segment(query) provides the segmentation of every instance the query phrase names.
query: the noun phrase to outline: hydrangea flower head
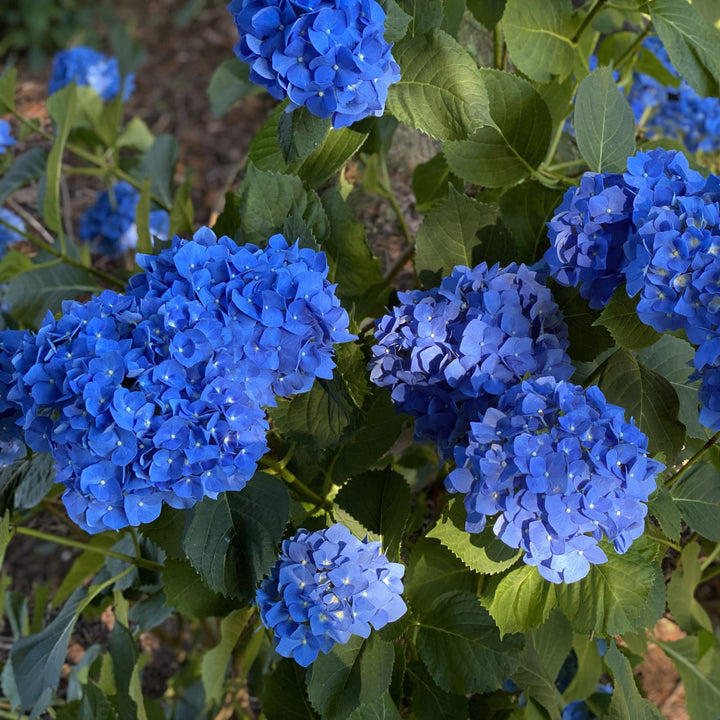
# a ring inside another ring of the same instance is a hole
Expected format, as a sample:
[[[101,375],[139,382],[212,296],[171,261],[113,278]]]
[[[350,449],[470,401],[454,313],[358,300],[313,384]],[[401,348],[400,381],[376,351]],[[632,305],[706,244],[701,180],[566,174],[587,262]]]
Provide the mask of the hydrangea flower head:
[[[57,53],[54,58],[51,78],[49,84],[49,91],[51,95],[73,82],[80,86],[90,86],[106,101],[112,100],[121,92],[123,102],[127,101],[134,89],[134,75],[129,75],[122,80],[120,74],[119,65],[116,58],[108,57],[88,47],[79,46]]]
[[[625,186],[621,174],[585,172],[579,187],[568,189],[552,220],[548,224],[551,247],[544,254],[551,273],[560,284],[567,286],[580,286],[580,295],[589,301],[590,308],[603,308],[623,279],[623,270],[626,262],[623,250],[624,243],[631,228],[632,194]]]
[[[568,345],[566,325],[549,289],[538,281],[536,273],[523,265],[492,266],[483,263],[472,269],[458,265],[437,289],[399,293],[401,304],[377,321],[370,378],[376,385],[391,388],[393,400],[399,410],[416,417],[415,431],[418,438],[434,441],[442,458],[450,457],[455,444],[467,434],[470,417],[476,417],[496,402],[498,397],[527,374],[553,375],[559,379],[568,379],[574,370],[565,351]]]
[[[4,256],[7,251],[8,247],[22,240],[23,238],[22,233],[26,232],[26,226],[23,220],[16,214],[4,207],[0,207],[0,259]]]
[[[392,58],[391,47],[383,38],[385,13],[376,0],[271,0],[232,0],[228,7],[234,18],[241,39],[234,48],[239,58],[250,64],[250,80],[263,86],[277,99],[289,98],[288,112],[304,105],[313,114],[323,118],[332,117],[333,127],[340,128],[371,115],[379,116],[383,113],[389,85],[399,80],[399,68]]]
[[[25,455],[26,450],[20,423],[22,419],[21,407],[7,398],[14,383],[15,371],[12,361],[24,338],[29,331],[4,330],[0,332],[0,467],[5,465]]]
[[[11,128],[9,121],[0,119],[0,154],[4,154],[7,150],[8,147],[15,145],[17,141],[12,137]]]
[[[286,396],[309,391],[316,377],[330,379],[334,368],[333,343],[345,342],[356,338],[348,332],[349,318],[335,294],[335,286],[327,281],[328,267],[324,253],[291,245],[279,234],[270,238],[264,250],[250,244],[239,246],[229,237],[217,238],[211,230],[203,227],[189,241],[174,237],[172,247],[155,256],[138,255],[138,264],[147,271],[130,279],[130,290],[148,311],[162,312],[166,330],[182,333],[195,327],[203,328],[206,321],[214,324],[220,336],[212,342],[223,351],[216,361],[223,367],[243,366],[242,380],[261,405],[275,405],[275,395]],[[179,355],[195,351],[190,339],[182,336],[189,347],[176,347]]]
[[[97,197],[95,202],[85,213],[80,220],[79,237],[99,253],[111,258],[115,258],[130,250],[137,249],[138,235],[135,217],[140,194],[133,186],[123,180],[113,184],[111,191],[103,191]],[[170,220],[167,211],[159,209],[150,211],[149,220],[150,235],[164,241],[168,239]]]
[[[218,368],[219,329],[207,322],[184,333],[165,329],[162,315],[146,313],[135,297],[106,291],[86,303],[64,302],[62,316],[56,320],[50,313],[36,335],[26,335],[13,357],[14,377],[8,399],[21,407],[26,442],[34,451],[50,451],[57,464],[56,480],[67,485],[63,498],[71,518],[86,531],[93,532],[150,522],[159,516],[162,502],[184,509],[206,496],[214,498],[220,491],[241,490],[254,473],[258,459],[267,451],[265,433],[268,427],[264,413],[239,379],[244,373],[242,367]],[[190,358],[177,353],[193,344]]]
[[[597,542],[604,537],[613,542],[616,551],[622,554],[643,531],[648,497],[655,488],[655,477],[665,466],[647,456],[647,437],[631,422],[625,422],[623,409],[608,403],[596,385],[587,389],[550,377],[525,380],[504,392],[496,408],[490,408],[471,427],[468,446],[455,449],[457,468],[446,477],[446,488],[452,493],[462,493],[467,514],[466,530],[474,533],[483,531],[487,518],[497,516],[492,530],[508,546],[524,550],[524,563],[537,566],[542,577],[554,583],[578,581],[588,573],[591,564],[604,563],[607,558]]]
[[[345,644],[353,634],[367,639],[372,628],[377,630],[401,617],[408,610],[402,598],[404,568],[402,564],[389,562],[381,550],[381,543],[357,540],[344,525],[337,524],[329,528],[311,533],[301,528],[291,539],[283,541],[281,554],[269,577],[264,580],[257,592],[256,598],[263,624],[273,631],[277,652],[285,657],[291,657],[304,668],[310,665],[320,652],[328,653],[336,643]]]

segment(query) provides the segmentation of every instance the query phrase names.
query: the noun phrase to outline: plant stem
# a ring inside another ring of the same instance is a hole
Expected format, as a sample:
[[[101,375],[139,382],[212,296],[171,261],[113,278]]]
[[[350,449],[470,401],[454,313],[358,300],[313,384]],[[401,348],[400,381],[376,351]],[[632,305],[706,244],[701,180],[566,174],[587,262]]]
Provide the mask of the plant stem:
[[[646,534],[651,540],[657,543],[673,549],[679,552],[681,551],[680,546],[666,538],[658,535],[654,534],[648,530]]]
[[[21,526],[16,526],[14,529],[16,533],[58,544],[104,555],[110,557],[151,570],[160,571],[165,568],[162,564],[140,557],[134,557],[108,549],[94,546],[87,544],[87,543],[53,535]]]
[[[574,167],[582,166],[586,166],[588,164],[584,159],[580,158],[575,160],[559,163],[554,165],[550,165],[545,168],[548,172],[556,172],[556,171]]]
[[[300,496],[312,503],[327,510],[332,510],[333,503],[314,492],[303,483],[291,472],[277,461],[269,457],[265,456],[261,459],[261,463],[284,481]]]
[[[413,256],[415,253],[416,247],[414,241],[413,243],[408,245],[398,259],[383,277],[382,290],[390,286],[395,278],[402,269]]]
[[[702,575],[700,582],[706,582],[711,579],[719,575],[720,575],[720,563]]]
[[[378,166],[379,172],[378,185],[380,189],[380,194],[388,200],[397,218],[402,233],[408,245],[412,245],[414,242],[405,218],[400,208],[391,186],[385,156],[382,152],[378,154]]]
[[[640,35],[636,39],[625,51],[618,60],[614,69],[619,70],[625,62],[629,60],[650,32],[650,25],[648,25]]]
[[[699,460],[720,438],[720,431],[718,431],[684,464],[672,475],[665,481],[665,487],[671,487],[677,480],[683,474]]]
[[[504,44],[500,22],[498,22],[493,29],[494,53],[494,67],[500,70],[504,70],[503,51],[503,46]]]
[[[583,33],[592,22],[595,17],[602,8],[603,6],[608,0],[597,0],[593,6],[589,11],[576,31],[571,41],[573,45],[576,45],[579,41]]]
[[[714,548],[711,552],[701,564],[701,571],[705,571],[709,567],[710,567],[715,560],[720,556],[720,543],[717,543]]]

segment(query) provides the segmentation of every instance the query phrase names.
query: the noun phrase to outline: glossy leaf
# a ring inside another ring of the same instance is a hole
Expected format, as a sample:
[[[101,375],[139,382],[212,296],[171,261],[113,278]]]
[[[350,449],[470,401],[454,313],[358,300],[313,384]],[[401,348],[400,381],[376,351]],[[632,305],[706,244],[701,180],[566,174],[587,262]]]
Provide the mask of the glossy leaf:
[[[661,335],[651,327],[641,322],[636,312],[637,299],[629,298],[623,287],[619,287],[615,292],[607,305],[593,325],[601,325],[609,331],[618,346],[630,350],[644,348],[654,344],[660,339]]]
[[[720,541],[720,525],[717,520],[720,515],[720,473],[711,463],[703,463],[692,467],[674,484],[670,491],[673,498],[680,510],[686,523],[694,530],[709,540]]]

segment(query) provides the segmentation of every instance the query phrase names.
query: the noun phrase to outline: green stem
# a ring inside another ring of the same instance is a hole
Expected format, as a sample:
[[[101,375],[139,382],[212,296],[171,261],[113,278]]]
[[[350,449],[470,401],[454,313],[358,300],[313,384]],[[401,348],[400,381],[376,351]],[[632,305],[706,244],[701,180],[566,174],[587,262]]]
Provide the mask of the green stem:
[[[650,33],[651,26],[649,24],[648,26],[625,51],[618,60],[614,69],[619,70],[625,62],[626,62],[633,56],[644,40]]]
[[[579,41],[583,33],[592,22],[597,14],[603,7],[608,0],[597,0],[593,6],[589,11],[576,31],[571,41],[573,45],[576,45]]]
[[[579,159],[569,161],[547,166],[544,168],[549,172],[553,173],[559,170],[563,170],[569,168],[586,166],[587,162],[583,159],[579,158]]]
[[[500,22],[498,22],[493,29],[494,53],[494,67],[500,70],[504,70],[503,53],[503,46],[504,44]]]
[[[327,510],[332,510],[333,503],[314,492],[298,479],[294,474],[284,467],[276,460],[265,455],[261,460],[261,463],[284,481],[300,496],[312,503]]]
[[[681,551],[680,546],[666,538],[662,536],[656,535],[650,531],[646,529],[646,535],[653,541],[657,543],[673,549],[679,552]]]
[[[58,250],[48,243],[26,232],[19,230],[0,218],[0,225],[4,226],[12,230],[37,247],[55,256],[59,262],[63,262],[80,269],[84,270],[108,283],[122,289],[126,288],[124,282],[103,271],[84,264],[78,260]],[[48,263],[39,264],[36,269],[50,265]]]
[[[720,439],[720,431],[718,431],[684,464],[672,475],[665,481],[665,486],[670,487],[691,467]]]
[[[384,289],[390,286],[395,278],[415,253],[416,249],[415,243],[413,241],[412,244],[407,245],[405,249],[398,259],[386,273],[383,278],[381,289]]]
[[[53,535],[29,528],[17,525],[14,529],[16,533],[61,545],[72,547],[85,551],[104,555],[110,557],[151,570],[160,571],[165,568],[162,564],[140,557],[134,557],[108,549],[95,546],[89,545],[87,543]]]
[[[720,563],[707,572],[703,574],[701,578],[701,582],[706,582],[715,577],[720,575]]]
[[[717,543],[712,551],[701,564],[701,571],[705,571],[709,567],[710,567],[715,560],[720,556],[720,543]]]
[[[414,242],[405,218],[400,208],[391,186],[385,156],[383,153],[378,153],[378,165],[380,177],[378,179],[378,185],[381,191],[381,195],[389,201],[398,221],[403,235],[408,245],[412,245]]]

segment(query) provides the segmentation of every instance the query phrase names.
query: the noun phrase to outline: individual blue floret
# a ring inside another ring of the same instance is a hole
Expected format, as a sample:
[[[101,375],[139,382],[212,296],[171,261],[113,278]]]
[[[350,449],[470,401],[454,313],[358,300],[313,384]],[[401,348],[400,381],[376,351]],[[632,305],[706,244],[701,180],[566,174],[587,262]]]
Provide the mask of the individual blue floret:
[[[95,202],[82,216],[79,227],[79,238],[90,245],[93,250],[110,258],[116,258],[126,252],[137,248],[138,235],[135,217],[140,194],[133,186],[123,180],[113,184],[111,191],[104,191],[99,194]],[[149,212],[149,228],[151,236],[160,240],[167,240],[169,233],[170,219],[167,211],[160,209]]]
[[[310,2],[295,0],[232,0],[228,7],[234,18],[241,39],[234,48],[239,58],[250,65],[250,80],[266,88],[276,99],[289,98],[288,112],[304,105],[314,115],[324,118],[332,116],[333,127],[343,127],[370,115],[379,116],[383,114],[389,85],[400,80],[399,68],[392,58],[391,47],[384,39],[385,12],[375,0],[314,0]]]
[[[9,247],[23,239],[23,235],[26,231],[26,226],[23,220],[16,214],[4,207],[0,207],[0,259],[4,256]]]
[[[134,75],[130,74],[123,79],[120,75],[119,65],[117,59],[113,57],[108,57],[88,47],[79,46],[57,53],[54,58],[51,78],[49,84],[49,90],[50,96],[73,82],[80,86],[90,86],[106,101],[113,100],[122,90],[122,100],[126,103],[134,89]]]
[[[548,226],[548,235],[551,245],[544,256],[553,277],[561,284],[567,286],[580,286],[580,295],[589,301],[590,307],[597,309],[605,307],[614,291],[623,282],[623,272],[626,261],[623,248],[632,226],[631,220],[633,195],[625,185],[622,176],[617,174],[586,172],[581,180],[579,187],[568,189]]]
[[[402,564],[389,562],[381,550],[381,543],[356,539],[344,525],[337,524],[327,529],[311,533],[300,528],[291,539],[283,541],[281,554],[269,577],[264,580],[257,592],[256,600],[263,625],[272,630],[277,653],[292,659],[305,668],[314,661],[320,652],[328,653],[336,643],[345,644],[353,634],[367,639],[372,628],[377,630],[398,619],[408,610],[402,598],[404,568]]]
[[[16,144],[16,139],[12,137],[11,128],[9,121],[0,119],[0,154],[4,154],[8,148]]]
[[[624,409],[608,403],[597,386],[586,388],[550,377],[527,380],[508,389],[501,397],[496,408],[490,408],[471,425],[468,446],[455,448],[456,468],[444,481],[450,493],[462,493],[467,514],[466,531],[481,533],[488,518],[497,516],[492,530],[508,546],[524,550],[523,562],[537,567],[544,578],[555,583],[576,581],[587,575],[591,565],[605,562],[607,558],[597,543],[604,537],[613,542],[616,551],[623,554],[643,531],[647,497],[656,489],[655,477],[665,466],[647,456],[647,437],[631,422],[624,421]]]
[[[203,329],[205,317],[217,324],[217,336],[212,339],[213,347],[218,348],[217,362],[220,369],[241,363],[246,373],[240,379],[261,405],[275,405],[275,395],[288,396],[309,391],[316,377],[330,379],[335,366],[333,344],[352,340],[356,337],[348,332],[349,318],[335,294],[336,286],[327,281],[328,267],[324,253],[289,244],[281,234],[272,236],[264,250],[250,244],[239,246],[228,237],[217,238],[209,228],[202,228],[188,241],[175,237],[171,248],[155,256],[138,255],[138,264],[147,271],[130,279],[130,292],[140,299],[142,308],[162,312],[165,329],[179,334],[174,348],[179,356],[187,357],[198,351],[190,330]]]
[[[434,441],[442,458],[450,457],[457,442],[462,442],[469,429],[469,418],[476,417],[497,401],[497,397],[527,374],[553,375],[559,379],[568,379],[574,370],[565,351],[568,346],[567,327],[549,289],[539,282],[534,272],[523,265],[493,266],[484,263],[472,269],[458,265],[437,289],[399,293],[400,305],[377,321],[370,378],[377,385],[390,388],[397,410],[414,415],[416,438]]]

